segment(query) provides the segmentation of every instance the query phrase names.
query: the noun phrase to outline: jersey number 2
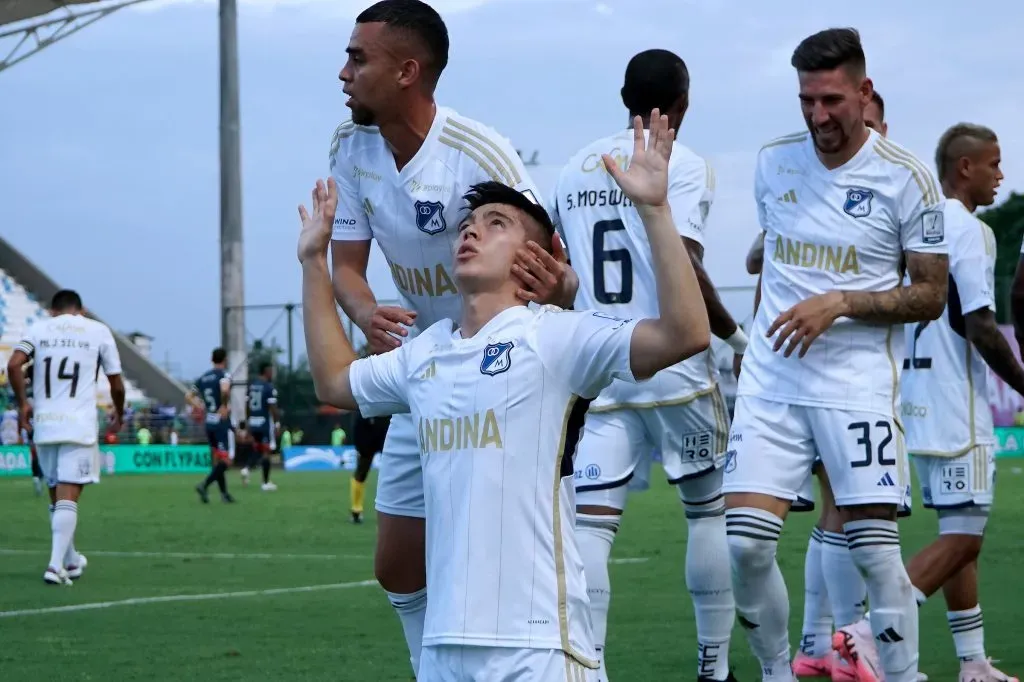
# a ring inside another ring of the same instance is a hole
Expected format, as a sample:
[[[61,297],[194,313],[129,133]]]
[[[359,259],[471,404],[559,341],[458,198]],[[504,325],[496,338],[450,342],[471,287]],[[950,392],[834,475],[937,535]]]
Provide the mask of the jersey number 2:
[[[618,304],[631,302],[633,291],[632,261],[629,251],[624,248],[605,250],[605,237],[608,232],[625,230],[625,225],[620,219],[600,221],[594,224],[593,231],[594,290],[597,301],[603,304]],[[605,264],[609,262],[620,262],[621,274],[621,292],[607,292],[605,281]]]
[[[932,358],[926,357],[918,357],[917,352],[917,344],[922,333],[931,321],[920,322],[915,326],[911,350],[911,357],[904,358],[903,370],[916,369],[932,369]]]
[[[63,380],[71,380],[69,397],[75,399],[79,380],[80,363],[76,362],[72,363],[70,374],[68,371],[69,358],[65,357],[60,360],[58,367],[56,379]],[[45,357],[43,361],[45,398],[51,398],[51,383],[52,357]]]

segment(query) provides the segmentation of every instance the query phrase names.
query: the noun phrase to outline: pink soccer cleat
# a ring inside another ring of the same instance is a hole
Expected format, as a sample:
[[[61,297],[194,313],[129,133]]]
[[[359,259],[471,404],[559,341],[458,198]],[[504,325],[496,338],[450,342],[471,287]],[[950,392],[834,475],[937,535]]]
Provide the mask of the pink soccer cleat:
[[[882,682],[884,677],[869,621],[864,619],[852,625],[843,627],[833,634],[833,648],[852,671],[854,682]]]
[[[798,652],[792,662],[792,666],[793,674],[799,678],[830,678],[832,675],[832,669],[833,657],[828,655],[819,658],[815,658],[802,652]]]
[[[844,660],[840,655],[838,651],[833,650],[833,659],[831,663],[831,678],[833,682],[856,682],[856,675],[853,667]]]

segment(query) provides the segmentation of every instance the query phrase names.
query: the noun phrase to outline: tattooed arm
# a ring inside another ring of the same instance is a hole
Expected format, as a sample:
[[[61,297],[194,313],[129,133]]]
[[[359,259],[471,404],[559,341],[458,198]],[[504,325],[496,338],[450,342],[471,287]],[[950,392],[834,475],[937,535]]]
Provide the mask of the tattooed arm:
[[[1019,394],[1024,395],[1024,369],[1017,360],[1008,342],[998,328],[993,310],[987,308],[981,308],[964,316],[967,338],[977,349],[991,370]]]
[[[1018,341],[1018,345],[1024,346],[1024,254],[1023,252],[1017,266],[1011,289],[1011,314],[1016,337]]]
[[[908,286],[899,286],[883,292],[866,292],[844,291],[840,315],[865,322],[883,324],[894,324],[934,320],[940,316],[946,304],[949,270],[947,254],[909,252],[905,255],[911,282]]]

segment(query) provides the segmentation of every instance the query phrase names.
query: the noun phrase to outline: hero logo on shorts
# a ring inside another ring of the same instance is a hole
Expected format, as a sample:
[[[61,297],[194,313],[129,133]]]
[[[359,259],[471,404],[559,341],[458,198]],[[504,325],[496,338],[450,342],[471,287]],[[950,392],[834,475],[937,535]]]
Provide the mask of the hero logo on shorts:
[[[854,188],[847,191],[846,198],[843,208],[844,212],[855,218],[861,218],[866,217],[871,213],[872,207],[871,203],[874,195],[872,191],[860,188]]]
[[[510,352],[515,345],[511,342],[498,342],[486,346],[480,368],[480,373],[493,376],[507,371],[511,368]]]
[[[442,232],[446,229],[446,222],[443,213],[444,207],[441,202],[429,201],[416,201],[414,205],[416,213],[416,220],[418,229],[427,234],[432,235]]]
[[[922,241],[926,244],[938,244],[944,242],[944,219],[941,211],[930,211],[922,214]]]

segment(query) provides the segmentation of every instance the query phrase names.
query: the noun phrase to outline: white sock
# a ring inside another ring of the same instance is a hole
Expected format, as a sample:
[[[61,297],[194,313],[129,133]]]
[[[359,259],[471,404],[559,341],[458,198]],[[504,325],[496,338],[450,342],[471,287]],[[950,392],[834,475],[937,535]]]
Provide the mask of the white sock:
[[[729,543],[726,533],[725,505],[723,496],[719,494],[714,499],[698,504],[684,502],[688,533],[685,567],[685,581],[694,606],[698,644],[698,677],[725,681],[729,674],[729,644],[735,620],[736,607],[733,592],[730,565]]]
[[[761,664],[763,680],[792,678],[789,657],[788,625],[789,607],[787,589],[776,559],[778,540],[783,524],[780,518],[768,512],[754,508],[736,508],[726,510],[727,536],[731,560],[733,586],[739,622],[744,628],[751,648]]]
[[[56,568],[71,566],[77,566],[79,560],[79,556],[74,546],[74,538],[73,535],[64,558],[64,563],[60,566],[53,566]],[[52,528],[53,516],[55,507],[52,503],[49,508],[50,519]]]
[[[602,681],[607,682],[605,651],[608,618],[611,596],[611,590],[608,561],[617,530],[621,519],[620,515],[595,515],[578,513],[576,517],[576,536],[586,578],[587,592],[590,603],[591,618],[595,648],[600,667]]]
[[[388,598],[400,619],[410,654],[411,664],[415,675],[418,671],[427,603],[427,587],[410,594],[398,594],[387,592]]]
[[[913,592],[918,606],[922,606],[927,601],[928,597],[919,589],[915,586],[912,586]]]
[[[51,521],[52,537],[52,548],[49,566],[58,570],[64,568],[63,560],[71,543],[77,523],[77,503],[69,500],[58,500],[55,506]]]
[[[804,611],[800,649],[803,654],[812,658],[820,658],[832,655],[832,636],[833,624],[829,593],[824,576],[822,556],[822,530],[815,526],[810,537],[805,559],[805,592]]]
[[[960,611],[947,611],[947,618],[953,637],[957,656],[962,662],[981,661],[987,661],[984,649],[984,636],[982,611],[979,605],[971,609]]]
[[[864,618],[867,598],[867,587],[863,578],[855,563],[850,551],[845,533],[822,531],[822,568],[824,577],[827,583],[827,590],[836,629],[851,625]]]
[[[909,577],[903,564],[897,522],[871,519],[847,522],[844,527],[854,561],[864,577],[871,604],[870,620],[886,682],[916,682],[919,662],[918,648],[919,642],[918,611]]]

